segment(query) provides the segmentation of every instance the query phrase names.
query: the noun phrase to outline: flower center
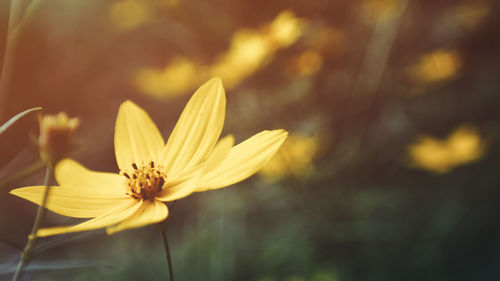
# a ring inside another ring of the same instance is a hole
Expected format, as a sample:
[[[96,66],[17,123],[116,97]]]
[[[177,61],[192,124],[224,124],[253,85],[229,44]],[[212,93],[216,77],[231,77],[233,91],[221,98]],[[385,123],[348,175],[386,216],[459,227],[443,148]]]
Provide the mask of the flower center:
[[[126,177],[127,179],[128,190],[127,195],[128,195],[135,199],[150,200],[155,198],[157,194],[161,191],[165,183],[166,175],[158,165],[157,165],[152,161],[147,165],[141,165],[139,168],[136,163],[132,163],[133,170],[129,171],[120,171],[120,174]]]

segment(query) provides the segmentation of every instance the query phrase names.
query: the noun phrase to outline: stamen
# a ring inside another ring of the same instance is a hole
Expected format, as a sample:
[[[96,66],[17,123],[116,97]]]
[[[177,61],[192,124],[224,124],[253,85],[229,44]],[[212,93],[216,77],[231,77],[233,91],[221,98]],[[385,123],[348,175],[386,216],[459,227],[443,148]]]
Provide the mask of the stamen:
[[[157,165],[152,161],[147,164],[143,164],[139,166],[135,163],[130,164],[135,169],[131,171],[123,171],[119,172],[127,178],[127,182],[128,190],[127,195],[135,199],[142,200],[152,200],[156,197],[158,193],[162,191],[164,185],[166,180],[166,173],[162,171],[161,165]]]

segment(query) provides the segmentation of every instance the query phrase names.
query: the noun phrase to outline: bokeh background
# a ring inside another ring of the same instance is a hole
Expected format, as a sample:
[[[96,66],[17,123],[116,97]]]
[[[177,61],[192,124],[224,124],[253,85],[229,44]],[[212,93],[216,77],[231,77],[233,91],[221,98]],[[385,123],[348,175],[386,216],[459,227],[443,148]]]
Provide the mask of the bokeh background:
[[[500,70],[499,2],[495,0],[295,0],[291,1],[167,0],[0,0],[0,46],[3,54],[4,80],[0,96],[0,122],[29,107],[42,106],[44,114],[64,111],[80,118],[76,149],[71,156],[93,170],[117,172],[113,149],[114,122],[120,103],[129,98],[144,108],[158,125],[164,136],[168,136],[189,97],[198,87],[214,75],[222,78],[227,94],[227,114],[223,135],[234,133],[237,143],[264,129],[286,128],[291,134],[281,150],[258,175],[226,189],[195,194],[176,203],[168,219],[167,227],[176,280],[334,281],[387,280],[500,280],[500,227],[498,213],[500,178],[500,87],[498,81]],[[107,236],[102,230],[41,239],[24,280],[167,280],[167,267],[159,233],[151,226]],[[13,180],[9,175],[36,166],[40,156],[33,140],[39,134],[36,113],[22,119],[0,137],[0,279],[8,281],[33,223],[36,206],[7,194],[13,188],[43,183],[42,170]],[[77,221],[51,213],[47,216],[45,225],[71,224]]]

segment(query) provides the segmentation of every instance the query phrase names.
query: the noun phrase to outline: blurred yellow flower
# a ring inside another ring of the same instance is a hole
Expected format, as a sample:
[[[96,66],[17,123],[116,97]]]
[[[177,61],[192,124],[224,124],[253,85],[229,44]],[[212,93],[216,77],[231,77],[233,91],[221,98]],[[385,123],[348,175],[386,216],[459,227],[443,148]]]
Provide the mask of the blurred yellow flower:
[[[116,28],[124,30],[132,29],[137,27],[145,23],[151,19],[152,15],[152,11],[150,6],[147,1],[141,0],[123,0],[112,3],[109,9],[109,17],[111,22]]]
[[[40,133],[38,143],[42,160],[47,163],[54,165],[63,158],[68,156],[68,154],[74,147],[73,136],[75,131],[79,124],[78,118],[69,118],[66,113],[62,112],[56,115],[42,115],[39,117],[40,129]]]
[[[185,93],[207,77],[217,76],[222,78],[228,88],[232,88],[253,74],[272,60],[273,55],[280,49],[285,48],[296,42],[303,32],[304,20],[298,18],[290,11],[286,10],[282,12],[271,22],[258,29],[242,29],[235,32],[232,37],[230,48],[218,56],[214,63],[204,66],[185,58],[176,58],[164,69],[144,68],[139,70],[135,76],[135,82],[140,91],[151,96],[167,98]]]
[[[226,81],[230,88],[235,86],[272,60],[273,55],[280,49],[285,48],[296,42],[302,34],[305,23],[304,20],[297,18],[290,10],[285,10],[278,15],[270,24],[264,26],[258,30],[241,30],[236,32],[233,37],[230,49],[219,57],[218,61],[212,66],[210,72],[212,76],[219,76]]]
[[[485,146],[478,133],[475,129],[465,126],[461,126],[452,133],[447,139],[443,140],[436,139],[428,136],[423,136],[418,139],[416,143],[412,144],[409,148],[409,153],[414,166],[439,173],[444,173],[449,171],[455,167],[462,164],[471,162],[478,159],[483,155]]]
[[[303,32],[304,24],[304,20],[297,18],[291,10],[285,10],[278,15],[271,23],[269,27],[269,32],[268,36],[271,41],[279,48],[284,48],[289,46],[297,41]]]
[[[289,175],[293,175],[299,177],[306,177],[310,175],[313,169],[313,161],[320,148],[320,138],[318,134],[311,136],[296,134],[297,135],[292,135],[286,140],[281,148],[274,156],[259,172],[259,174],[269,181],[274,181]]]
[[[424,84],[444,81],[453,78],[458,72],[461,66],[461,59],[458,51],[444,49],[440,49],[424,55],[420,59],[417,63],[409,68],[409,72],[413,79]]]
[[[139,70],[135,78],[136,80],[136,85],[145,93],[149,95],[158,97],[167,96],[171,97],[180,95],[191,89],[195,84],[199,84],[200,67],[195,63],[193,61],[186,58],[175,58],[165,69],[161,70],[150,68],[144,68]]]
[[[262,65],[266,63],[273,50],[269,40],[260,33],[253,30],[242,30],[235,33],[229,51],[220,56],[218,60],[210,69],[211,75],[222,77],[227,83],[230,88],[240,83],[241,81],[257,71]]]
[[[46,208],[62,215],[80,218],[93,218],[77,225],[40,229],[36,234],[41,237],[70,232],[83,231],[105,227],[108,234],[159,222],[168,217],[168,210],[164,202],[176,200],[195,192],[221,188],[243,180],[257,172],[275,153],[287,137],[287,132],[283,130],[263,131],[233,147],[234,140],[232,136],[228,136],[218,141],[224,123],[226,99],[221,80],[215,77],[203,85],[197,90],[188,103],[166,144],[158,129],[146,112],[131,101],[126,101],[120,106],[115,127],[115,154],[120,173],[116,174],[90,171],[71,159],[62,160],[56,167],[55,176],[60,185],[51,189]],[[31,186],[12,190],[10,193],[41,205],[45,186]]]

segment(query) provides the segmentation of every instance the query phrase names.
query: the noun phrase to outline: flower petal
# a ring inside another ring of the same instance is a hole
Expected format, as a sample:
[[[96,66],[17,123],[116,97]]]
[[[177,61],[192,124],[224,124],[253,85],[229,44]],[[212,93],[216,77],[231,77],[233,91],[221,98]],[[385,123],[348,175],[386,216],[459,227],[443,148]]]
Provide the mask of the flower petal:
[[[196,191],[198,181],[200,177],[203,166],[199,166],[194,172],[190,173],[191,176],[183,181],[167,182],[161,193],[157,195],[156,199],[165,202],[177,200],[185,197],[191,194]]]
[[[91,171],[87,169],[76,161],[69,159],[63,159],[56,165],[55,172],[55,176],[58,182],[61,186],[68,187],[75,189],[80,189],[80,193],[91,193],[95,196],[97,194],[122,196],[127,192],[126,187],[126,178],[117,174]]]
[[[203,173],[206,173],[214,169],[220,163],[224,160],[230,151],[234,144],[234,138],[232,135],[228,135],[219,141],[214,148],[210,153],[209,157],[207,159],[204,163],[204,169]]]
[[[200,87],[194,94],[189,101],[181,115],[170,137],[164,150],[161,162],[168,172],[168,177],[174,177],[184,170],[195,166],[205,159],[214,146],[219,137],[224,123],[226,98],[222,83],[219,78],[213,78]]]
[[[131,164],[135,163],[139,164],[144,163],[149,163],[149,161],[157,161],[164,148],[164,141],[158,129],[147,113],[141,108],[131,101],[127,100],[120,107],[117,118],[115,128],[115,153],[118,166],[122,170],[131,169]]]
[[[87,169],[75,161],[68,159],[64,159],[59,162],[55,169],[55,177],[62,186],[55,186],[51,187],[49,197],[46,206],[47,209],[62,215],[81,218],[88,218],[95,217],[125,202],[131,198],[126,193],[125,178],[116,174],[96,172]],[[30,201],[38,205],[42,204],[46,186],[32,186],[12,190],[10,193]]]
[[[41,237],[49,236],[59,234],[91,230],[106,227],[120,222],[134,214],[142,205],[142,202],[134,199],[131,199],[124,203],[120,205],[104,214],[76,225],[71,226],[67,226],[48,228],[43,228],[38,230],[36,236]]]
[[[45,207],[50,210],[56,213],[67,216],[81,218],[88,218],[95,217],[104,213],[113,208],[126,202],[131,199],[131,198],[124,193],[120,195],[114,194],[109,194],[95,193],[91,191],[87,192],[79,188],[59,186],[52,186],[50,189],[49,196]],[[45,192],[45,186],[30,186],[11,190],[10,193],[39,205],[42,204],[43,196]]]
[[[144,201],[142,205],[133,215],[114,226],[107,227],[106,232],[110,235],[123,230],[132,228],[136,228],[151,224],[157,223],[163,221],[168,215],[168,209],[166,205],[162,202],[157,200],[151,201]]]
[[[196,191],[202,191],[220,188],[236,183],[245,179],[257,172],[276,152],[282,144],[286,138],[288,133],[283,130],[275,130],[271,131],[264,131],[257,134],[232,148],[225,159],[215,168],[202,176],[198,181],[199,186]]]
[[[216,145],[205,162],[194,167],[188,170],[183,171],[177,178],[172,181],[168,181],[163,191],[159,194],[157,199],[165,202],[179,199],[187,196],[196,191],[197,186],[200,176],[216,167],[219,163],[223,161],[229,152],[234,143],[234,137],[229,135],[220,140]]]

